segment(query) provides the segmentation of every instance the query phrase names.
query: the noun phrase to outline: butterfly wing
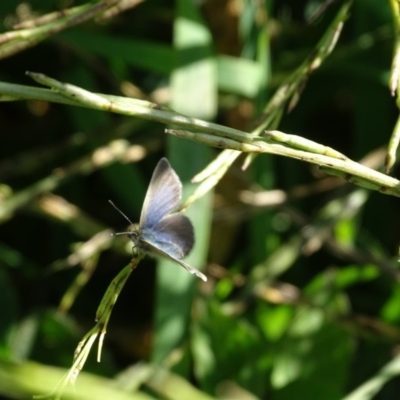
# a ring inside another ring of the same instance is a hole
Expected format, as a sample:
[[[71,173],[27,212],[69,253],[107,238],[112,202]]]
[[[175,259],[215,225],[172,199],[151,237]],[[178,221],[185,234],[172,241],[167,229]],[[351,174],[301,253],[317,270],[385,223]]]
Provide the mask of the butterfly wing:
[[[181,214],[172,214],[166,216],[153,227],[149,228],[146,227],[140,230],[140,239],[155,246],[176,259],[182,259],[190,252],[194,244],[194,234],[193,227],[189,219],[185,216]]]
[[[158,163],[153,173],[146,195],[142,209],[140,220],[140,228],[145,229],[151,229],[158,223],[169,213],[178,206],[182,195],[182,185],[177,175],[166,158],[162,158]]]
[[[142,243],[141,241],[142,248],[146,251],[151,254],[160,256],[172,261],[176,262],[192,274],[194,274],[205,282],[207,282],[207,277],[197,269],[192,267],[188,264],[170,254],[166,251],[171,251],[172,246],[171,248],[165,247],[160,247],[160,243],[156,244],[142,238]],[[163,246],[162,242],[161,246]],[[176,215],[171,215],[174,216]]]
[[[163,257],[175,262],[179,264],[183,267],[190,273],[195,275],[201,279],[205,282],[207,281],[207,277],[205,275],[195,268],[189,265],[181,260],[176,259],[170,256],[166,253],[159,249],[158,250],[159,254]]]

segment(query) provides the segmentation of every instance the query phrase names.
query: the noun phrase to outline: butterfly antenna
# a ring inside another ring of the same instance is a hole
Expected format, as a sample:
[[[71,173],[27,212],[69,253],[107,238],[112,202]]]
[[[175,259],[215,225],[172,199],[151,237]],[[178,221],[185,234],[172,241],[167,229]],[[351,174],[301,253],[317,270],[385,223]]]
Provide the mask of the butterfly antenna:
[[[111,205],[128,221],[132,226],[133,224],[129,218],[110,200],[108,200]]]

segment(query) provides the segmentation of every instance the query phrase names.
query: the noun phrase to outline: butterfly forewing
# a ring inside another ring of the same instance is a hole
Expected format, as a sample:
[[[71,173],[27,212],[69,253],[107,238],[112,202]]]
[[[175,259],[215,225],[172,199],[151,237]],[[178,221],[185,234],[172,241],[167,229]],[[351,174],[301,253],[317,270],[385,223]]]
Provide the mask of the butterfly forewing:
[[[181,199],[182,193],[182,184],[166,158],[162,158],[158,163],[153,173],[144,202],[140,219],[140,229],[146,229],[154,227],[161,219],[173,210],[177,208]]]

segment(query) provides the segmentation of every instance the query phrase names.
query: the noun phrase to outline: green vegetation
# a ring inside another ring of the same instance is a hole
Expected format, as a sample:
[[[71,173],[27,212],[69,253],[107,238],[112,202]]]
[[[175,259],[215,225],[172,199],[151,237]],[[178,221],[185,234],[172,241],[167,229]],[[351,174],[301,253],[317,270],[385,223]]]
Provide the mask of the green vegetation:
[[[396,155],[400,134],[400,5],[395,1],[260,1],[244,0],[168,1],[102,0],[95,2],[64,2],[57,11],[54,1],[34,0],[28,3],[0,2],[0,134],[0,395],[6,398],[30,398],[35,395],[69,399],[167,399],[380,400],[398,399],[400,391],[400,273],[397,259],[400,240],[400,181]],[[204,283],[178,265],[162,260],[132,258],[132,244],[127,237],[110,235],[114,231],[126,231],[126,222],[107,202],[111,198],[134,222],[139,220],[142,204],[153,169],[162,156],[166,156],[184,184],[182,208],[195,227],[196,245],[185,261],[208,275]]]

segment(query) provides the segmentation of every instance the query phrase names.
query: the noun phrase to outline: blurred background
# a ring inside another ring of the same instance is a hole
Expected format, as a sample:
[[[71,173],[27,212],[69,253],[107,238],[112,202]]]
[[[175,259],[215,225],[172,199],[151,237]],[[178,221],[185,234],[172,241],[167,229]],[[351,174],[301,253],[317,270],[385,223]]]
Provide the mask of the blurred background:
[[[101,362],[96,362],[96,344],[77,380],[77,393],[66,391],[65,398],[178,399],[376,399],[383,400],[399,398],[400,291],[397,258],[400,233],[398,199],[351,185],[299,160],[264,154],[251,158],[170,136],[163,132],[168,126],[155,121],[32,99],[25,101],[3,101],[0,106],[0,388],[3,398],[29,398],[34,394],[50,393],[72,363],[75,346],[94,325],[96,310],[111,280],[130,262],[132,245],[125,237],[111,237],[111,231],[126,231],[126,221],[107,203],[110,198],[136,223],[153,169],[161,157],[167,156],[183,183],[185,200],[198,186],[190,181],[213,161],[227,156],[228,171],[216,179],[218,183],[186,210],[195,227],[196,245],[187,262],[207,274],[208,282],[202,282],[176,265],[146,257],[131,275],[115,305],[107,328]],[[390,94],[389,79],[394,47],[393,3],[389,1],[208,0],[200,1],[118,1],[112,14],[97,14],[33,41],[29,45],[4,56],[7,43],[0,44],[0,81],[38,87],[24,72],[39,72],[93,92],[129,97],[167,106],[183,114],[250,132],[268,119],[272,98],[300,70],[295,94],[275,107],[272,122],[264,127],[298,135],[330,147],[371,168],[383,171],[386,148],[398,117],[397,99]],[[29,29],[46,25],[65,17],[65,10],[94,4],[72,0],[0,1],[1,32],[11,32],[16,25],[29,35]],[[345,5],[350,6],[330,54],[305,72],[298,68],[322,49],[321,39],[339,25],[333,23]],[[395,164],[389,174],[397,178],[399,170]]]

